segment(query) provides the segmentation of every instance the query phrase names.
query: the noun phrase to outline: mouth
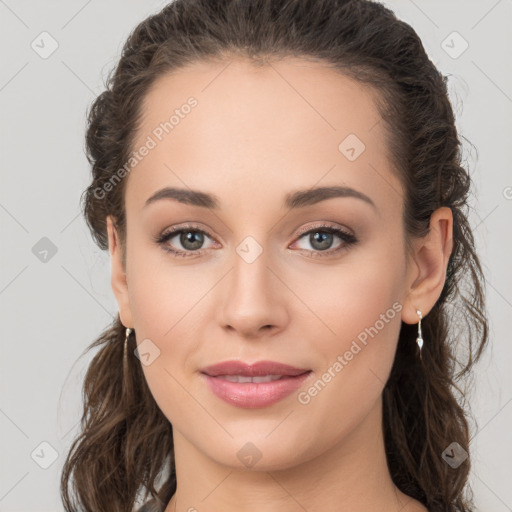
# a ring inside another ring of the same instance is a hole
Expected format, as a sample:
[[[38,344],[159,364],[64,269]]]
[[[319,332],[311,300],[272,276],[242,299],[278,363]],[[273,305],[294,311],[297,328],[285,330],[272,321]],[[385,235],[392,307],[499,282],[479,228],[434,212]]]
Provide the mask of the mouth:
[[[269,406],[283,399],[300,387],[303,383],[313,372],[308,369],[298,368],[280,363],[269,361],[263,361],[251,365],[238,361],[228,361],[202,369],[201,373],[213,394],[229,404],[245,408],[259,408]]]

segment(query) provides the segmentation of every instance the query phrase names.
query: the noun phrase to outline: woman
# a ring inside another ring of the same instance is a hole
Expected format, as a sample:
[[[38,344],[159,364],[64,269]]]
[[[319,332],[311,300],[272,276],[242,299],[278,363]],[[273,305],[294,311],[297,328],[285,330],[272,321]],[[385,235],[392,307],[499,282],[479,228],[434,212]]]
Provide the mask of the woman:
[[[130,35],[116,69],[90,110],[86,144],[93,176],[83,199],[85,217],[100,248],[109,250],[112,263],[112,287],[120,310],[117,320],[88,348],[99,347],[85,377],[82,434],[72,445],[62,475],[62,495],[66,510],[127,511],[143,503],[142,511],[240,510],[469,511],[473,507],[465,489],[470,466],[467,415],[454,391],[485,348],[487,333],[482,271],[465,211],[471,181],[460,160],[460,144],[444,78],[429,60],[415,31],[382,5],[366,0],[177,0],[144,21]],[[463,319],[466,337],[455,339],[450,327]],[[455,341],[462,343],[468,360],[456,360]]]

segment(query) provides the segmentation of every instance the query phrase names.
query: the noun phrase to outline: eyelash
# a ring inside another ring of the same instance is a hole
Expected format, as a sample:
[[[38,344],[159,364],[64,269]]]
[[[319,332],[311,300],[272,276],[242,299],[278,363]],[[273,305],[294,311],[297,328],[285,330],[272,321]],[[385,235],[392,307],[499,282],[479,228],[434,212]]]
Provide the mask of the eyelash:
[[[313,257],[327,257],[335,254],[356,244],[358,240],[355,236],[339,228],[327,225],[320,225],[303,231],[299,232],[297,240],[299,240],[306,235],[317,232],[325,232],[337,235],[344,243],[339,247],[333,250],[328,250],[324,251],[299,249],[316,255]],[[185,225],[164,232],[154,238],[154,241],[159,245],[167,252],[180,257],[188,257],[199,256],[204,253],[207,249],[202,249],[194,251],[185,251],[173,249],[166,245],[169,240],[182,233],[194,232],[202,234],[212,238],[207,232],[194,225]]]

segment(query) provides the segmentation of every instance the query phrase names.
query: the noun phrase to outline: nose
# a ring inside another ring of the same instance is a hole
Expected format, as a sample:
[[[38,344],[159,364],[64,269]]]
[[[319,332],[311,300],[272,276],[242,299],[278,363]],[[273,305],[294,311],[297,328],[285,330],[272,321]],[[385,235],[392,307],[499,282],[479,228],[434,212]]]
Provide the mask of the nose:
[[[240,337],[256,339],[265,336],[274,335],[286,328],[289,319],[286,304],[286,288],[275,269],[270,267],[265,251],[254,261],[250,262],[235,254],[233,268],[226,277],[222,295],[221,306],[219,312],[221,325],[225,330],[232,331]]]

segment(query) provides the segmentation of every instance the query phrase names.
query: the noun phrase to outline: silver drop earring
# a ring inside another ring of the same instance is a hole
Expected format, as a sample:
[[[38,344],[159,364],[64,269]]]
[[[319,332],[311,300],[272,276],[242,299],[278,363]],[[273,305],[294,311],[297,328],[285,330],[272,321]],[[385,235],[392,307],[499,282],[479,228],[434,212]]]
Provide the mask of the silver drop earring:
[[[124,350],[125,354],[126,352],[127,346],[127,342],[129,337],[133,330],[134,329],[128,328],[126,328],[125,333]]]
[[[127,354],[127,345],[130,334],[134,331],[130,328],[126,328],[125,333],[124,347],[123,356],[123,365],[125,373],[127,372],[128,365]]]
[[[420,359],[421,359],[421,355],[423,343],[422,333],[421,326],[422,315],[420,310],[416,311],[419,317],[418,328],[418,336],[416,340],[416,342],[419,348]]]
[[[123,390],[124,388],[123,400],[127,400],[129,395],[130,396],[128,392],[130,388],[130,381],[128,371],[128,362],[127,345],[130,334],[134,331],[130,328],[126,328],[125,333],[124,347],[123,354],[123,384],[124,382]]]

